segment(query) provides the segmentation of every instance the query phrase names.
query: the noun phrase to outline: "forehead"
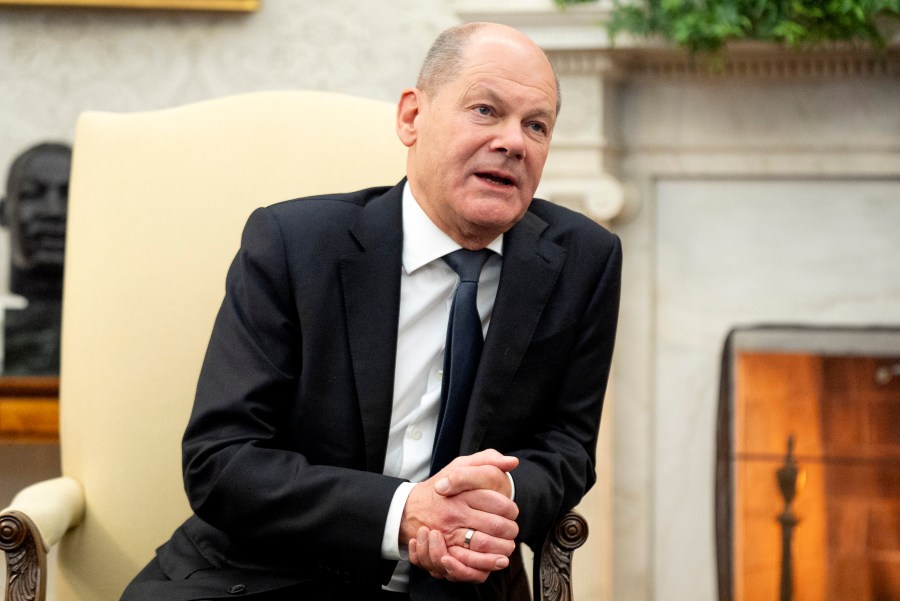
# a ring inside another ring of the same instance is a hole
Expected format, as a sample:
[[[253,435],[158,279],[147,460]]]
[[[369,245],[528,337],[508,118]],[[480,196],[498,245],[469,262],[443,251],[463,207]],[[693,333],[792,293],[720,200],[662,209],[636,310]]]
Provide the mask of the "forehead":
[[[67,153],[55,152],[41,152],[25,160],[16,174],[11,174],[12,177],[25,178],[32,180],[52,182],[68,179],[71,161],[70,157]]]
[[[470,43],[465,52],[460,70],[454,82],[461,93],[486,90],[515,94],[537,103],[549,103],[555,109],[557,93],[555,76],[549,61],[541,50],[528,41],[495,36],[476,36]]]

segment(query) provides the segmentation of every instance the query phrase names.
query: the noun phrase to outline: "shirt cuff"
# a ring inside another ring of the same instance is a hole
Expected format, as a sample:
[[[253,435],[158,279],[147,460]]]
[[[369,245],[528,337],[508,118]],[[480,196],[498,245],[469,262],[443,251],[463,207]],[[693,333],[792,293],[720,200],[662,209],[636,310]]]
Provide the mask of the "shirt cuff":
[[[407,500],[415,484],[408,482],[404,482],[397,488],[390,504],[382,540],[381,551],[381,559],[392,560],[404,560],[408,558],[407,544],[400,545],[399,534],[403,511]]]

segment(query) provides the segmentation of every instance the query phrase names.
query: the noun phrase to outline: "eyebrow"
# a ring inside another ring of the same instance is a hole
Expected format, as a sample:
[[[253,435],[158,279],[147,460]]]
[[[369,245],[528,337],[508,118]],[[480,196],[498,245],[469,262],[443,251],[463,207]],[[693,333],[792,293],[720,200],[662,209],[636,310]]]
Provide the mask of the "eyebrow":
[[[481,84],[472,87],[465,96],[467,99],[480,96],[485,96],[494,104],[506,107],[509,103],[500,96],[492,89]],[[538,109],[528,114],[529,118],[536,118],[545,120],[551,124],[555,123],[556,114],[555,111]]]

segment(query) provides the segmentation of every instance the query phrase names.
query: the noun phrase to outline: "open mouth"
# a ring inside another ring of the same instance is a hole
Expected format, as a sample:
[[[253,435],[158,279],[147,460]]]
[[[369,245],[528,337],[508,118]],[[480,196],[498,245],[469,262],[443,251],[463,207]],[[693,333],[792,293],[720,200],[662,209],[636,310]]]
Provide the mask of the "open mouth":
[[[498,185],[509,186],[515,185],[512,179],[489,173],[476,173],[475,175],[482,179]]]

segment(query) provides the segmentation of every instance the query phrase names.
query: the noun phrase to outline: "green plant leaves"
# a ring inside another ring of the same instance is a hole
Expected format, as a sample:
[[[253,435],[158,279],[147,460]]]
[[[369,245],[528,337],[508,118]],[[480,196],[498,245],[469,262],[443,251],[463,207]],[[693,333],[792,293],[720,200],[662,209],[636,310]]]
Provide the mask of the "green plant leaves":
[[[900,19],[900,0],[614,0],[614,7],[607,27],[612,37],[621,32],[626,32],[639,36],[658,36],[677,43],[694,52],[715,52],[728,42],[735,40],[756,40],[780,43],[793,47],[826,42],[842,41],[871,44],[883,48],[885,40],[877,25],[879,19]],[[593,0],[553,0],[561,7],[589,2]]]

